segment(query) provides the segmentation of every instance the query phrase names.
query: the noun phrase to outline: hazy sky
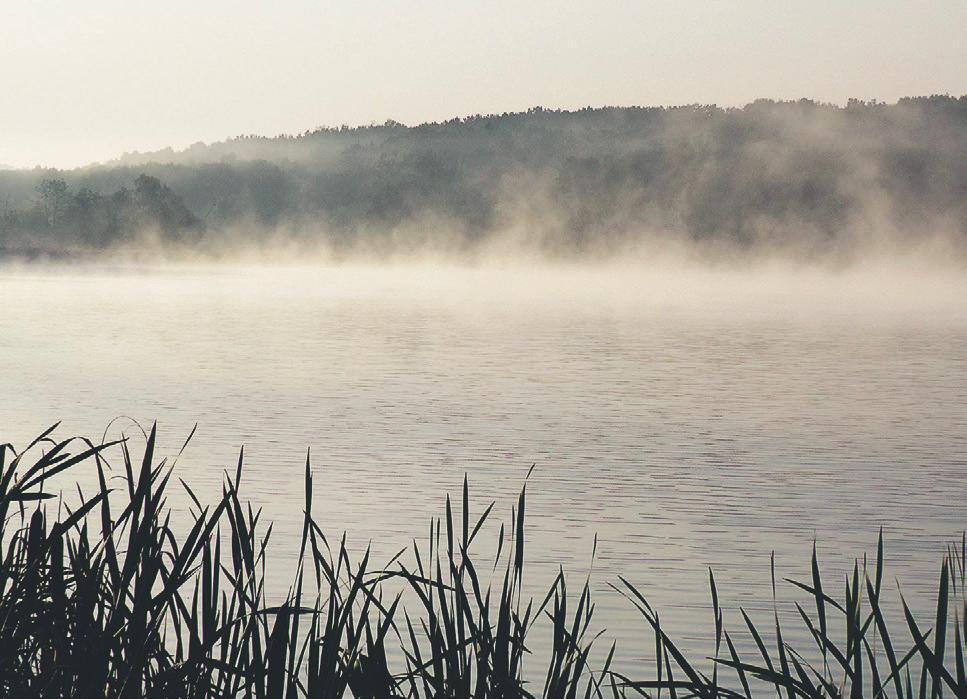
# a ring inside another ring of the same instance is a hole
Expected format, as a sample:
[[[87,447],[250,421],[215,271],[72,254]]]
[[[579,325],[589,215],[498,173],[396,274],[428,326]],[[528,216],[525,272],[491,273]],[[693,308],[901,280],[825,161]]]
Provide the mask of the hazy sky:
[[[0,163],[17,166],[48,165],[64,167],[115,157],[124,151],[176,147],[248,133],[273,135],[326,125],[380,123],[391,117],[408,124],[466,114],[521,110],[534,105],[569,108],[593,105],[741,104],[758,97],[816,99],[841,103],[851,96],[891,101],[908,94],[967,93],[966,1],[803,0],[588,0],[584,2],[525,0],[379,2],[371,0],[280,0],[255,2],[216,0],[88,0],[80,4],[53,0],[1,0],[0,5]]]

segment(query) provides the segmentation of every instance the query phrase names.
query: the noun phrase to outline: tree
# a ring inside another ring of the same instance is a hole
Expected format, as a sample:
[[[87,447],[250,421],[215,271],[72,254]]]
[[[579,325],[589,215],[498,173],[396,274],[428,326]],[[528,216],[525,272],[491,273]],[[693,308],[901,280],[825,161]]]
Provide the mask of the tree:
[[[67,183],[62,179],[43,179],[38,187],[38,192],[41,198],[41,204],[47,225],[53,229],[64,217],[69,200]]]
[[[142,173],[135,181],[134,198],[138,208],[138,215],[142,226],[157,226],[166,233],[174,237],[179,236],[188,231],[198,231],[203,227],[201,222],[185,205],[182,199],[157,178]]]

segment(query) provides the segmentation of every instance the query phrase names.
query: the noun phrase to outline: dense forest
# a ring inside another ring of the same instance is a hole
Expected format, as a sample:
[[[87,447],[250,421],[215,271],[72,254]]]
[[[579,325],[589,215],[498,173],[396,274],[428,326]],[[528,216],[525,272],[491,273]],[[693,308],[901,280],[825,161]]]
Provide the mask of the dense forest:
[[[323,128],[296,136],[246,137],[174,151],[126,154],[115,161],[72,170],[0,170],[0,249],[10,254],[34,251],[69,254],[154,242],[214,252],[286,242],[336,251],[387,251],[436,247],[459,253],[505,242],[556,255],[616,253],[631,245],[669,241],[726,250],[784,250],[803,255],[849,254],[873,245],[910,246],[938,239],[967,248],[967,97],[904,98],[895,104],[852,100],[844,107],[811,102],[758,101],[743,107],[599,108],[568,112],[535,108],[526,112],[471,117],[410,127],[391,121],[379,126]]]

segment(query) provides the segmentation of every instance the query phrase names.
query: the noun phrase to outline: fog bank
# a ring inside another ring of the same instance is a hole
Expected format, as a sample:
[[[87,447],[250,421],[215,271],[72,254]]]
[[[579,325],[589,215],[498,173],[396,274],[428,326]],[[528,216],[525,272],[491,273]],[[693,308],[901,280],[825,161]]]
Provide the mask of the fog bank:
[[[117,161],[69,171],[0,171],[0,248],[8,255],[71,257],[110,252],[139,256],[281,259],[313,255],[323,259],[438,257],[450,259],[600,259],[670,255],[713,261],[776,258],[845,266],[870,257],[917,256],[961,261],[967,248],[967,97],[906,98],[893,105],[852,101],[845,107],[813,103],[758,101],[738,110],[699,105],[675,108],[605,108],[563,112],[534,109],[525,113],[479,116],[411,127],[391,122],[378,127],[322,129],[297,136],[247,137],[175,151],[125,155]]]

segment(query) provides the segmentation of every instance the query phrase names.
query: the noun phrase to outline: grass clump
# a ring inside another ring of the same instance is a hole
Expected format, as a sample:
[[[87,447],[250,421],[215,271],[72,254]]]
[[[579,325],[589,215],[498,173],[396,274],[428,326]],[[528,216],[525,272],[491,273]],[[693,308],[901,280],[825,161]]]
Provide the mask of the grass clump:
[[[272,527],[262,525],[260,511],[240,498],[244,459],[224,475],[221,498],[205,506],[182,480],[181,485],[192,504],[188,527],[174,525],[168,501],[175,462],[155,458],[156,431],[153,427],[137,459],[125,440],[98,444],[76,439],[55,440],[53,427],[22,451],[0,446],[0,696],[89,697],[489,697],[789,697],[967,697],[963,630],[965,575],[965,545],[949,550],[942,563],[936,609],[929,628],[917,621],[901,594],[902,626],[897,629],[883,610],[883,539],[872,566],[856,564],[840,599],[827,592],[814,548],[809,582],[791,582],[805,599],[795,610],[816,647],[796,649],[784,641],[773,566],[773,616],[765,632],[741,609],[743,643],[729,633],[712,574],[710,580],[715,654],[701,662],[688,658],[663,629],[657,612],[633,583],[621,577],[613,587],[627,597],[654,641],[653,666],[613,669],[614,645],[592,663],[592,651],[600,635],[591,632],[594,607],[588,579],[576,595],[569,593],[563,570],[538,600],[524,596],[526,485],[521,491],[507,531],[501,524],[495,559],[476,559],[472,549],[493,511],[494,503],[472,518],[466,478],[458,509],[447,498],[445,516],[430,523],[428,539],[376,567],[367,552],[354,561],[343,538],[331,542],[312,517],[312,470],[306,457],[303,530],[291,585],[281,604],[271,604],[266,595],[266,554]],[[72,509],[48,485],[79,465],[95,469],[97,492],[79,494]],[[527,642],[537,624],[549,628],[551,640],[545,653],[532,654]],[[738,651],[745,646],[757,649],[749,658]],[[113,470],[108,460],[118,455],[121,466]]]

